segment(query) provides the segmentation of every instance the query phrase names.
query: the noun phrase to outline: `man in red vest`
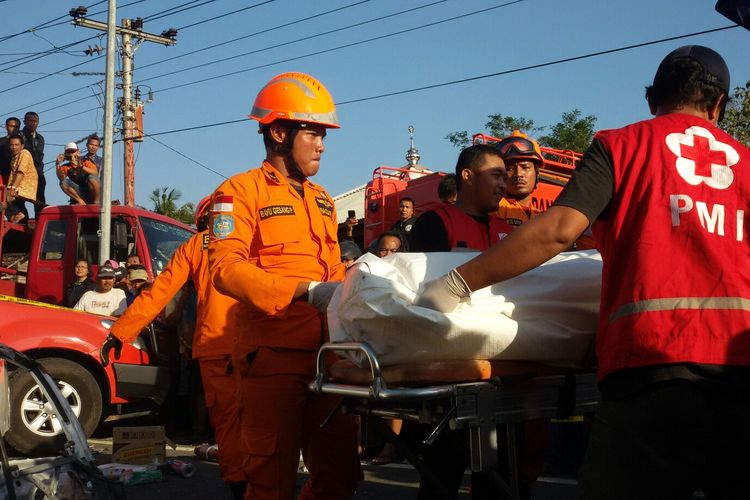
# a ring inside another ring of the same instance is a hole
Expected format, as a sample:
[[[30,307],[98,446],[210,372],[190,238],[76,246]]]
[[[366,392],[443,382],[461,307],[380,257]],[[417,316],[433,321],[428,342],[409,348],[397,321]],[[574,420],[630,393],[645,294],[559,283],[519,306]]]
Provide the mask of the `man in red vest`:
[[[455,173],[457,196],[455,204],[443,203],[422,214],[415,222],[410,237],[410,251],[419,252],[445,252],[457,249],[483,251],[507,235],[511,229],[505,221],[489,215],[496,209],[506,190],[505,180],[506,172],[504,163],[500,153],[495,147],[488,145],[473,145],[463,150],[458,158]]]
[[[749,466],[750,426],[750,397],[750,276],[748,231],[750,188],[750,151],[718,127],[730,91],[729,70],[719,54],[704,46],[685,46],[671,52],[661,63],[645,95],[654,118],[615,130],[600,131],[565,189],[551,209],[515,230],[510,236],[484,254],[426,285],[417,303],[448,312],[473,291],[517,275],[536,266],[567,247],[591,224],[603,260],[602,293],[597,343],[601,399],[580,479],[582,498],[691,498],[694,490],[702,489],[709,498],[748,498],[744,477]]]

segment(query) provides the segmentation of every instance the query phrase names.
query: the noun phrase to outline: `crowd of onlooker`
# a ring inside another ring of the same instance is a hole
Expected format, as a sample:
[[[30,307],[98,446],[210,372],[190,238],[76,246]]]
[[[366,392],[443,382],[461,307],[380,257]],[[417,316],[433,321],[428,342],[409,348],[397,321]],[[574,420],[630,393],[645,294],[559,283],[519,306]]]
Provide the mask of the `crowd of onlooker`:
[[[138,255],[130,255],[123,266],[113,260],[108,261],[99,268],[95,281],[90,278],[90,263],[84,259],[80,259],[76,262],[74,271],[75,279],[65,290],[63,305],[82,311],[103,315],[120,316],[142,291],[146,290],[151,284],[146,268],[141,264]]]
[[[0,138],[0,183],[4,188],[0,194],[0,209],[4,210],[7,219],[13,223],[26,224],[30,218],[26,203],[32,203],[35,215],[46,206],[46,179],[44,169],[44,157],[45,139],[37,130],[39,123],[39,115],[31,110],[24,115],[22,128],[21,120],[16,117],[10,117],[5,120],[6,135]],[[100,178],[102,159],[96,154],[102,142],[95,133],[87,138],[87,152],[82,156],[75,141],[68,143],[61,154],[56,157],[55,166],[60,187],[73,204],[91,204],[100,202]]]

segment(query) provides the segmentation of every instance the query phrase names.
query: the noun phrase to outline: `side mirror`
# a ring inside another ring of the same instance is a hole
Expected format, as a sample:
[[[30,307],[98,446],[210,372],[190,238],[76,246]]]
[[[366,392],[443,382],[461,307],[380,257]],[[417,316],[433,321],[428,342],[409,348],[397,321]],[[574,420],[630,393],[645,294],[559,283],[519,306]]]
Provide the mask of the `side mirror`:
[[[735,23],[749,30],[750,30],[750,0],[718,0],[715,7],[715,10]]]
[[[128,247],[128,241],[129,227],[126,221],[120,220],[116,220],[113,227],[113,244],[115,248],[120,250],[127,251]]]

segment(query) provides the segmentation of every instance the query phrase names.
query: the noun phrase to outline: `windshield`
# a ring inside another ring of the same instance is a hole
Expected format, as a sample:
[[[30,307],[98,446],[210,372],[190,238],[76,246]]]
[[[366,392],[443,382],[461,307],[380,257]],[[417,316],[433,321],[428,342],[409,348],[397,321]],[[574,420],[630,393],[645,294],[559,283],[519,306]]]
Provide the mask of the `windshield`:
[[[157,275],[165,268],[169,260],[176,249],[193,235],[190,231],[168,223],[145,217],[140,217],[140,220],[148,247],[154,274]]]

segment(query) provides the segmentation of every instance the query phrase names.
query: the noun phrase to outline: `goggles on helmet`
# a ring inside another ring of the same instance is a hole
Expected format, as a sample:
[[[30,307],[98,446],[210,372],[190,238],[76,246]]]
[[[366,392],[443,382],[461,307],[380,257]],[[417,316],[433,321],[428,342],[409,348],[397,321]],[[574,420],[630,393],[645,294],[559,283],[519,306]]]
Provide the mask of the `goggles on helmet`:
[[[497,148],[504,160],[521,159],[528,159],[543,163],[544,161],[538,144],[534,141],[525,137],[519,133],[514,132],[514,134],[503,139],[495,146]]]

